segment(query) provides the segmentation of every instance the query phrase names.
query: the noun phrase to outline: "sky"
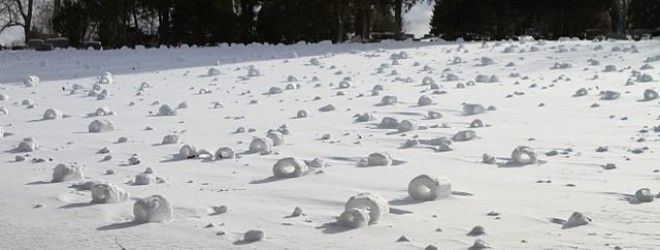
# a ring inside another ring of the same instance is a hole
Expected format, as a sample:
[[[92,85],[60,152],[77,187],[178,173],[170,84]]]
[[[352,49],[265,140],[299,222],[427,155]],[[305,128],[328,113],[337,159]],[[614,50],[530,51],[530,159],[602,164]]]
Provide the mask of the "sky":
[[[428,33],[430,29],[429,24],[432,14],[433,5],[423,4],[418,4],[412,8],[409,12],[405,13],[404,18],[404,30],[408,33],[413,34],[417,37],[421,37]],[[3,32],[0,36],[0,44],[6,46],[11,45],[15,41],[23,41],[23,32],[22,28],[18,27],[13,27]]]

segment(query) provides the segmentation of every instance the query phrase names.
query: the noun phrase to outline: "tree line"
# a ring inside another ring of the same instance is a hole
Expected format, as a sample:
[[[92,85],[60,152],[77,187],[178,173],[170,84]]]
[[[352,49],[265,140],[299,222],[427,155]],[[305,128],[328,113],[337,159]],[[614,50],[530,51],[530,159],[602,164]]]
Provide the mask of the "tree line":
[[[350,39],[364,42],[382,38],[405,38],[403,14],[417,4],[435,4],[430,24],[431,34],[448,39],[463,38],[485,40],[510,38],[521,35],[531,35],[544,38],[556,38],[562,36],[583,36],[587,33],[605,34],[612,33],[623,34],[634,29],[654,29],[660,26],[660,0],[312,0],[0,0],[0,33],[9,27],[20,26],[24,29],[26,40],[52,35],[66,37],[72,46],[79,46],[84,42],[92,40],[99,41],[107,48],[141,45],[151,46],[188,44],[193,45],[212,45],[220,43],[249,43],[253,42],[290,44],[302,41],[313,42],[328,40],[335,42],[343,42]]]
[[[600,35],[617,34],[621,37],[632,32],[640,32],[657,33],[660,26],[660,0],[509,0],[436,0],[431,23],[431,33],[435,35],[442,35],[448,38],[461,37],[480,40],[505,39],[523,35],[528,35],[540,38],[555,39],[561,37],[591,37]]]

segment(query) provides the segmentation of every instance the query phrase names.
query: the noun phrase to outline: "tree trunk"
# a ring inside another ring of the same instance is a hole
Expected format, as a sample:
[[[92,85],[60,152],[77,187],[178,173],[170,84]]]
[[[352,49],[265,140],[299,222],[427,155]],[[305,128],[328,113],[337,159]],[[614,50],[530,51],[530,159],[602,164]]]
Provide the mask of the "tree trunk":
[[[395,0],[394,6],[395,20],[395,34],[398,39],[402,36],[403,24],[402,12],[403,6],[403,0]]]
[[[343,18],[344,10],[344,6],[341,0],[339,0],[337,6],[336,20],[337,22],[337,41],[338,43],[342,43],[344,38],[344,25]]]
[[[29,38],[30,34],[32,30],[32,26],[33,8],[34,0],[28,0],[28,7],[27,14],[24,21],[25,21],[25,25],[24,32],[25,30],[26,45]],[[19,1],[21,0],[17,0]]]
[[[613,18],[612,19],[612,27],[614,32],[618,34],[621,34],[625,32],[627,27],[626,22],[626,16],[628,5],[628,0],[612,0],[614,1],[612,13]]]

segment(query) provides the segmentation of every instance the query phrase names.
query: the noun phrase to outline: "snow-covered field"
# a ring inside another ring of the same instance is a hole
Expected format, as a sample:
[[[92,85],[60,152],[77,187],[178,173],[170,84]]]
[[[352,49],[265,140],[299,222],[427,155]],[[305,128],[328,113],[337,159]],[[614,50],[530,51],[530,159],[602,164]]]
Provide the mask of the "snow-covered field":
[[[0,249],[211,249],[392,249],[477,249],[488,246],[499,249],[660,249],[660,99],[656,99],[660,84],[660,40],[650,41],[589,41],[470,43],[383,43],[379,44],[266,46],[98,51],[0,52],[0,126],[5,135],[0,141]],[[350,197],[363,192],[370,192],[348,202]]]

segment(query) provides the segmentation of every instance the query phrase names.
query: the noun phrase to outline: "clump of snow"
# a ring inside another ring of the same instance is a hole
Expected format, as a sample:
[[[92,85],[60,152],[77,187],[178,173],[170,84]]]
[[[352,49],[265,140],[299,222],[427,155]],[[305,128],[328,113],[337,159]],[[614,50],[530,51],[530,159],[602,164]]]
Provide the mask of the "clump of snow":
[[[260,241],[264,239],[264,232],[261,230],[249,230],[243,234],[243,241],[248,242],[253,242]]]
[[[56,109],[50,108],[45,111],[43,115],[43,120],[58,120],[63,118],[63,115],[61,111]]]
[[[417,130],[419,127],[416,121],[410,120],[404,120],[400,122],[397,128],[398,132],[407,132]]]
[[[537,162],[537,156],[534,150],[531,148],[527,146],[517,146],[513,151],[511,155],[511,161],[512,163],[521,165],[536,164]]]
[[[219,69],[212,67],[210,68],[209,68],[207,72],[207,76],[213,76],[220,75],[221,73],[221,71]]]
[[[268,90],[267,94],[272,95],[276,94],[280,94],[284,92],[283,91],[281,88],[277,87],[272,87]]]
[[[273,173],[275,177],[280,178],[292,178],[299,177],[303,175],[308,172],[308,168],[304,161],[298,158],[291,157],[287,157],[279,160],[273,165]]]
[[[107,107],[99,107],[95,112],[90,114],[90,116],[98,116],[96,117],[107,116],[113,115],[116,114]]]
[[[78,180],[82,180],[84,175],[82,170],[79,166],[70,164],[58,164],[53,170],[51,182],[55,183],[62,182],[74,181]]]
[[[177,156],[178,159],[191,159],[196,158],[200,155],[197,148],[193,145],[186,144],[181,147]]]
[[[601,94],[601,100],[613,100],[617,99],[621,96],[620,92],[608,90],[604,90],[606,91],[601,91],[600,96]]]
[[[320,112],[328,112],[336,110],[336,108],[331,104],[327,104],[329,105],[326,105],[320,108],[319,109]]]
[[[350,228],[352,229],[354,228],[367,227],[371,219],[370,217],[369,210],[366,209],[356,208],[345,209],[338,218],[338,224],[344,227]]]
[[[634,196],[636,201],[641,203],[648,202],[652,202],[654,199],[655,198],[653,193],[652,193],[650,189],[646,188],[642,188],[637,191],[636,192]]]
[[[88,127],[88,131],[91,133],[97,133],[106,132],[114,130],[114,125],[108,120],[95,120],[90,123]]]
[[[390,166],[393,162],[393,160],[389,153],[385,152],[374,152],[376,153],[371,153],[368,157],[366,163],[367,166]]]
[[[451,185],[450,181],[443,177],[433,178],[427,175],[419,175],[410,181],[408,188],[408,193],[412,199],[417,200],[428,201],[443,198],[449,197],[451,194]]]
[[[357,194],[349,198],[345,205],[345,210],[356,209],[363,209],[368,211],[369,215],[369,219],[368,224],[375,224],[379,222],[382,218],[386,217],[389,212],[389,204],[385,199],[378,195],[371,193],[366,192]]]
[[[373,114],[369,113],[365,113],[363,114],[356,114],[354,117],[356,122],[366,122],[375,120],[376,118]]]
[[[105,85],[114,83],[114,80],[112,74],[109,72],[104,72],[99,78],[98,82],[99,84],[103,84]]]
[[[476,138],[476,132],[472,130],[463,130],[465,131],[460,131],[455,134],[452,138],[452,141],[462,142],[471,140]]]
[[[563,229],[567,229],[585,225],[589,224],[592,220],[580,212],[574,212],[569,218],[566,222],[563,223],[562,228]]]
[[[19,144],[15,150],[17,152],[32,152],[36,150],[39,146],[36,140],[37,139],[35,139],[31,137],[26,137],[28,138],[24,138]]]
[[[159,116],[175,116],[177,113],[177,111],[170,106],[166,104],[164,104],[160,106],[158,113]]]
[[[657,99],[659,96],[657,91],[650,89],[646,89],[643,94],[643,100],[648,101]]]
[[[273,146],[278,146],[283,145],[285,141],[284,136],[280,131],[274,130],[269,130],[267,133],[266,137],[267,137],[272,140]]]
[[[23,85],[26,87],[34,87],[40,84],[40,78],[36,76],[32,75],[29,76],[25,77],[23,80]]]
[[[174,134],[170,134],[165,136],[164,136],[161,144],[165,145],[172,144],[178,144],[179,142],[179,136]]]
[[[418,99],[418,105],[421,106],[427,106],[432,104],[433,103],[432,99],[429,96],[423,95]]]
[[[139,200],[134,203],[133,209],[134,217],[135,215],[134,221],[139,222],[162,222],[160,223],[171,221],[173,213],[173,209],[168,199],[162,196],[158,195],[153,195]]]
[[[129,193],[126,191],[112,184],[108,183],[98,183],[91,188],[92,199],[92,203],[119,203],[127,201],[129,198]]]
[[[215,159],[219,159],[217,160],[224,159],[231,159],[235,158],[235,152],[232,148],[228,147],[221,147],[216,151],[215,155]]]
[[[583,88],[581,88],[579,89],[575,92],[573,96],[576,97],[584,96],[588,94],[588,93],[587,89]]]
[[[250,144],[249,148],[249,152],[251,153],[255,153],[268,154],[272,152],[273,142],[270,138],[266,137],[255,137]]]
[[[478,114],[483,113],[487,110],[486,109],[483,105],[479,104],[463,104],[463,114],[466,115],[474,115]]]
[[[392,96],[388,95],[387,96],[383,96],[381,100],[380,105],[393,105],[397,103],[398,103],[398,98],[396,96]]]

